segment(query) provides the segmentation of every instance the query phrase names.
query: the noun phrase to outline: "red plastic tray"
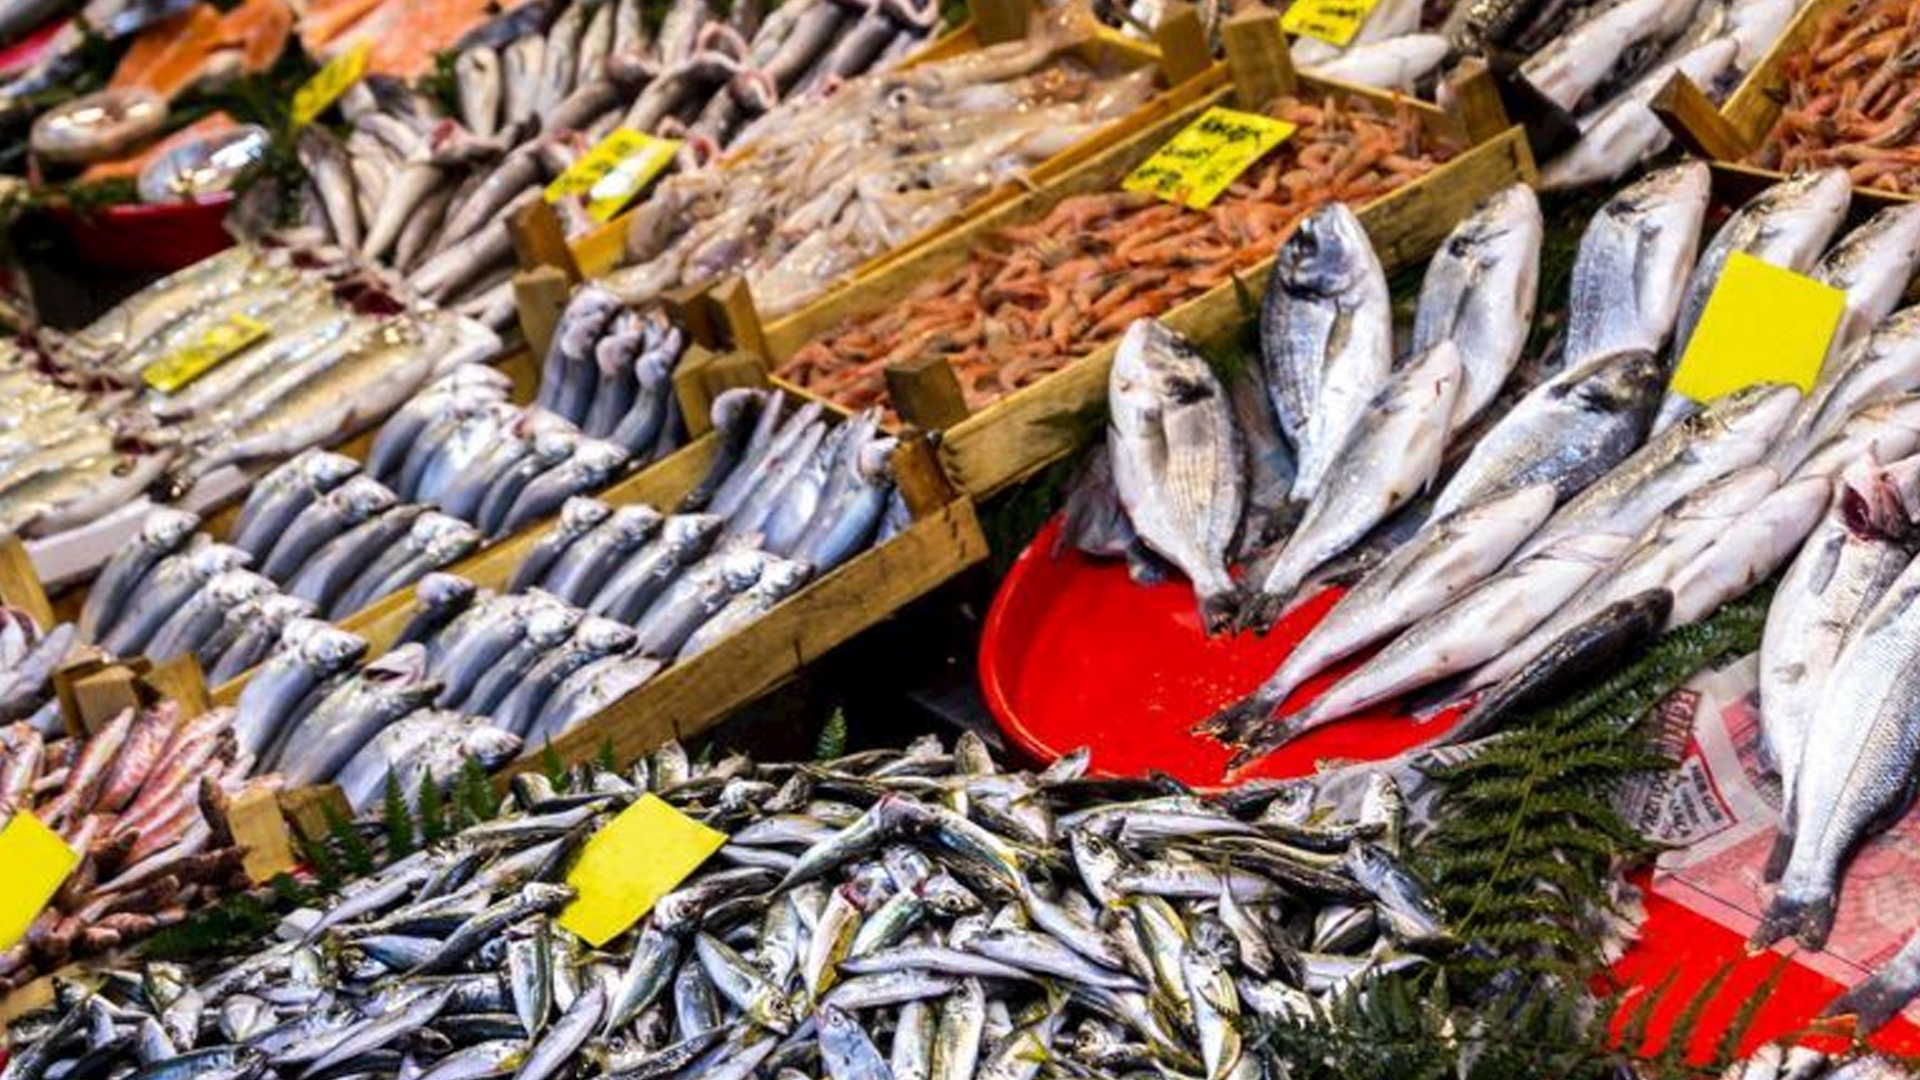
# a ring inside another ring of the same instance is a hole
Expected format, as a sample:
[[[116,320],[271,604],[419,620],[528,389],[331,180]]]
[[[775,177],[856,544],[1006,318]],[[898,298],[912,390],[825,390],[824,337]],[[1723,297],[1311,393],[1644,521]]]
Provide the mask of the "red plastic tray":
[[[167,273],[195,263],[231,246],[233,240],[222,225],[235,196],[229,192],[190,201],[164,204],[129,204],[106,207],[85,214],[60,206],[49,211],[73,241],[73,256],[84,265],[115,271]]]
[[[1044,762],[1082,745],[1092,749],[1092,769],[1106,775],[1139,775],[1154,769],[1200,787],[1220,785],[1229,752],[1217,742],[1189,732],[1191,724],[1260,684],[1338,597],[1331,590],[1288,616],[1266,637],[1207,638],[1202,631],[1191,589],[1182,579],[1144,588],[1133,583],[1121,564],[1053,550],[1062,523],[1055,518],[1019,556],[995,598],[984,628],[979,665],[983,695],[1004,733],[1025,752]],[[1684,1004],[1715,973],[1735,964],[1726,984],[1696,1030],[1696,1056],[1710,1055],[1738,1008],[1779,962],[1779,952],[1748,957],[1742,937],[1669,899],[1647,892],[1645,922],[1636,944],[1611,972],[1623,986],[1648,989],[1674,974],[1675,982],[1650,1026],[1649,1042],[1658,1047]],[[1245,771],[1245,778],[1307,775],[1321,759],[1378,760],[1389,758],[1445,730],[1458,716],[1450,711],[1422,724],[1383,708],[1314,731]],[[1744,1049],[1803,1031],[1844,987],[1798,964],[1791,966],[1756,1019]],[[1895,1053],[1920,1054],[1920,1029],[1899,1018],[1876,1035],[1872,1044]],[[1294,702],[1311,699],[1348,668],[1345,664],[1299,690]]]

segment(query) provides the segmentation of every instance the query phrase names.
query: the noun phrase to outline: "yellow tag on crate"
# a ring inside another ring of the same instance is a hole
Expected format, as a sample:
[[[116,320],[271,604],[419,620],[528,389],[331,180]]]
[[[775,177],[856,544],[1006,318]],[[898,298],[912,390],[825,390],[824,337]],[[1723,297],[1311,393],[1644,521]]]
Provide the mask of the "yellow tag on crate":
[[[21,939],[79,862],[81,857],[30,812],[23,811],[16,814],[0,832],[0,866],[7,870],[0,878],[0,951],[10,948]]]
[[[152,388],[163,393],[176,392],[219,364],[265,336],[269,329],[266,324],[243,314],[235,313],[225,322],[212,328],[197,342],[182,348],[143,369],[142,378]]]
[[[1672,390],[1702,403],[1750,385],[1767,382],[1791,383],[1806,391],[1813,387],[1845,308],[1845,292],[1738,251],[1729,258],[1695,328],[1672,380]]]
[[[330,61],[296,91],[290,109],[290,123],[296,130],[309,124],[364,75],[372,43],[363,39],[348,50]]]
[[[608,222],[672,162],[681,145],[681,140],[659,138],[620,127],[608,135],[551,182],[545,190],[545,201],[553,203],[571,195],[585,195],[589,214],[595,221]]]
[[[1295,0],[1282,16],[1281,25],[1285,32],[1299,36],[1309,36],[1342,48],[1351,44],[1378,0]]]
[[[1122,185],[1126,190],[1148,193],[1198,210],[1210,206],[1244,171],[1293,134],[1295,125],[1263,115],[1215,106],[1208,109],[1126,177]]]
[[[559,915],[560,925],[597,948],[630,928],[662,897],[678,886],[726,842],[724,835],[690,818],[650,793],[641,797],[587,841],[567,881],[579,894]]]

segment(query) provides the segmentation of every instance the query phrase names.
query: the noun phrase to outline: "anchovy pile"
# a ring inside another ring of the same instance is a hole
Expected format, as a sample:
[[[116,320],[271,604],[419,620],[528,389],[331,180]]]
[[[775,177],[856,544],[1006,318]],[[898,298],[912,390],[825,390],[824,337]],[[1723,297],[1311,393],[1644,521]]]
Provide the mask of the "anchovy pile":
[[[42,707],[51,695],[51,677],[72,652],[79,639],[77,628],[64,622],[49,629],[43,628],[27,613],[0,603],[0,721],[26,717]]]
[[[758,118],[803,115],[842,80],[891,64],[924,41],[938,22],[938,5],[911,0],[812,0],[783,4],[763,20],[758,0],[738,0],[723,18],[704,0],[674,0],[658,26],[650,26],[643,0],[527,4],[514,8],[471,33],[454,54],[457,108],[451,117],[428,95],[385,80],[357,86],[341,100],[351,128],[343,141],[319,126],[303,129],[297,149],[310,177],[304,201],[310,220],[343,247],[406,272],[419,293],[502,330],[512,322],[512,247],[504,221],[515,209],[538,200],[551,181],[616,127],[686,141],[679,160],[688,169],[707,164]],[[557,203],[569,236],[593,229],[586,196],[571,195]]]
[[[1888,208],[1834,242],[1851,200],[1844,174],[1832,170],[1787,180],[1740,207],[1698,252],[1710,192],[1706,167],[1691,163],[1656,173],[1617,194],[1591,221],[1574,260],[1565,333],[1534,385],[1503,391],[1526,339],[1536,270],[1539,223],[1530,196],[1500,195],[1462,223],[1428,267],[1409,353],[1396,361],[1384,276],[1353,216],[1335,205],[1310,218],[1278,258],[1261,314],[1261,364],[1270,410],[1240,406],[1194,349],[1155,323],[1134,326],[1111,373],[1110,489],[1080,492],[1068,527],[1072,541],[1091,551],[1171,564],[1193,581],[1208,626],[1264,628],[1329,582],[1355,573],[1343,560],[1364,544],[1358,580],[1261,687],[1198,725],[1239,748],[1243,765],[1309,730],[1418,691],[1418,709],[1491,690],[1454,737],[1466,737],[1652,634],[1694,622],[1787,564],[1814,529],[1844,469],[1912,454],[1920,438],[1920,311],[1892,311],[1920,261],[1920,207]],[[1727,261],[1736,252],[1807,274],[1845,293],[1845,313],[1814,391],[1759,384],[1700,407],[1664,388]],[[1289,701],[1314,674],[1379,647],[1312,702]],[[1237,549],[1261,546],[1261,528],[1281,533],[1246,576],[1251,596],[1226,571]],[[1438,489],[1430,506],[1415,499],[1429,485]]]
[[[197,506],[219,502],[233,493],[232,469],[279,461],[308,447],[346,437],[373,425],[440,373],[499,352],[499,338],[479,325],[444,312],[400,308],[384,290],[368,284],[342,263],[315,265],[318,254],[308,249],[242,245],[176,273],[136,293],[72,336],[50,337],[43,351],[9,344],[0,354],[0,393],[21,408],[0,442],[0,530],[36,537],[70,533],[110,515],[121,516],[164,476],[172,491]],[[251,322],[266,332],[181,387],[162,391],[145,381],[166,365]],[[81,545],[98,549],[96,567],[117,545],[117,539]]]
[[[248,774],[252,759],[238,749],[230,732],[232,712],[218,710],[184,722],[170,702],[143,712],[125,711],[87,739],[65,737],[49,742],[27,724],[0,728],[0,828],[16,813],[30,811],[78,853],[82,860],[18,945],[0,952],[0,994],[75,959],[110,951],[184,919],[189,911],[223,894],[238,878],[240,854],[219,814],[225,794],[235,791]]]
[[[1298,1016],[1376,973],[1407,969],[1450,938],[1400,860],[1405,803],[1387,774],[1373,774],[1335,803],[1321,803],[1311,780],[1270,785],[1212,799],[1082,776],[1087,756],[1071,755],[1040,774],[1001,772],[978,740],[964,737],[950,752],[934,740],[817,763],[761,766],[737,755],[697,768],[671,744],[622,775],[585,769],[573,794],[559,794],[537,773],[515,778],[520,811],[474,827],[351,886],[327,911],[297,911],[257,954],[196,978],[165,964],[110,974],[94,997],[64,987],[60,1010],[21,1022],[9,1080],[68,1075],[73,1059],[147,1066],[157,1075],[337,1075],[418,1070],[422,1076],[745,1078],[792,1070],[843,1080],[892,1076],[1032,1080],[1051,1061],[1104,1076],[1143,1068],[1230,1079],[1261,1075],[1248,1037],[1256,1017]],[[729,837],[713,861],[656,903],[635,928],[599,950],[584,945],[554,919],[574,894],[562,881],[582,842],[648,790]]]

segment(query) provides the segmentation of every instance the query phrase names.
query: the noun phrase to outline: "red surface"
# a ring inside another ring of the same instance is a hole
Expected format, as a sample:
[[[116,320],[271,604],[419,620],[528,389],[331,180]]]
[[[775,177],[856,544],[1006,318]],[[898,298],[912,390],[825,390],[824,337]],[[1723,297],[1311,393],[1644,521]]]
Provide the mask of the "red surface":
[[[22,39],[0,49],[0,75],[11,76],[37,59],[67,20],[56,20],[36,30]]]
[[[84,265],[125,272],[170,272],[197,262],[233,244],[222,223],[234,197],[228,192],[194,201],[168,204],[132,204],[109,207],[85,214],[61,207],[50,212],[72,239],[75,257]]]
[[[1060,527],[1056,519],[1018,559],[997,595],[985,628],[979,665],[984,695],[1005,733],[1028,753],[1045,761],[1083,745],[1093,749],[1092,768],[1106,775],[1136,775],[1155,769],[1194,785],[1222,784],[1231,750],[1189,730],[1192,724],[1256,688],[1338,597],[1330,590],[1289,615],[1266,636],[1243,635],[1208,639],[1201,629],[1193,592],[1183,579],[1142,588],[1130,581],[1122,565],[1068,551],[1055,558],[1051,551]],[[1306,776],[1319,760],[1388,758],[1444,731],[1453,713],[1420,724],[1383,707],[1316,730],[1244,770],[1237,778]],[[1289,704],[1308,700],[1351,666],[1344,664],[1308,683]]]
[[[1138,775],[1155,769],[1196,785],[1218,785],[1229,754],[1225,747],[1188,731],[1192,723],[1259,684],[1334,601],[1324,594],[1287,618],[1267,637],[1205,638],[1190,587],[1182,580],[1144,588],[1131,582],[1122,564],[1051,551],[1061,525],[1056,518],[1023,552],[1002,584],[986,623],[980,654],[981,688],[1000,726],[1013,742],[1043,762],[1082,745],[1092,748],[1094,769],[1106,775]],[[1621,986],[1645,992],[1673,974],[1674,984],[1655,1013],[1648,1045],[1660,1047],[1674,1018],[1706,981],[1732,963],[1733,970],[1696,1030],[1695,1057],[1711,1055],[1733,1015],[1782,959],[1778,952],[1748,957],[1742,937],[1671,900],[1647,893],[1645,922],[1637,943],[1612,970]],[[1304,775],[1321,759],[1387,759],[1443,730],[1451,715],[1422,725],[1382,709],[1316,730],[1246,771],[1245,777]],[[1798,964],[1791,966],[1758,1014],[1742,1050],[1809,1029],[1817,1013],[1844,990],[1840,985]],[[1873,1037],[1873,1044],[1894,1053],[1920,1054],[1920,1029],[1901,1018]],[[1308,684],[1289,705],[1308,700],[1338,676],[1331,672]],[[1838,1050],[1846,1039],[1808,1040]]]

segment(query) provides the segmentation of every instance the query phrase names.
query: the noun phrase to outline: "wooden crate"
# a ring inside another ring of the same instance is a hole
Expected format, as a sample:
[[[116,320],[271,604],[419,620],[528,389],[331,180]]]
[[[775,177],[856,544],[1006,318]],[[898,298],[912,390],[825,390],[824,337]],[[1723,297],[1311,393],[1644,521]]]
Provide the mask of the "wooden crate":
[[[985,559],[988,549],[970,500],[946,489],[929,447],[910,443],[895,460],[904,491],[917,513],[911,527],[810,583],[749,626],[687,662],[675,665],[554,743],[567,761],[586,760],[610,742],[625,761],[671,737],[688,737],[717,723],[734,709],[786,681],[818,657]],[[718,437],[710,433],[597,496],[614,507],[645,502],[669,510],[699,483],[718,450]],[[544,523],[490,547],[448,569],[485,588],[504,589],[522,558],[547,528]],[[418,609],[412,589],[388,597],[339,625],[368,639],[372,658],[390,650]],[[244,675],[214,689],[215,704],[235,702],[249,677]]]
[[[1784,173],[1750,164],[1749,159],[1779,117],[1787,95],[1786,62],[1811,40],[1821,19],[1846,4],[1846,0],[1810,0],[1798,13],[1774,45],[1723,104],[1716,106],[1697,85],[1678,73],[1651,105],[1681,145],[1709,162],[1714,171],[1716,190],[1740,193],[1743,198],[1787,177]],[[1875,209],[1920,198],[1869,187],[1854,186],[1855,204]]]
[[[725,305],[734,340],[762,340],[766,358],[776,367],[814,338],[852,317],[885,308],[920,285],[957,267],[996,230],[1040,218],[1070,196],[1115,190],[1120,180],[1175,133],[1211,105],[1237,103],[1236,90],[1224,82],[1230,63],[1220,65],[1219,85],[1190,105],[1116,143],[1037,190],[978,217],[910,256],[887,264],[862,281],[832,292],[791,317],[761,326],[741,304]],[[1116,341],[969,416],[952,400],[943,415],[928,415],[897,400],[902,416],[919,427],[944,431],[940,451],[945,470],[959,488],[978,499],[993,495],[1073,452],[1088,432],[1069,419],[1101,407]],[[1359,215],[1389,271],[1426,257],[1478,200],[1503,187],[1535,179],[1534,164],[1522,130],[1506,125],[1490,83],[1478,77],[1462,94],[1465,106],[1458,115],[1408,101],[1429,129],[1469,145],[1458,156],[1416,181],[1359,209]],[[1202,337],[1210,327],[1243,320],[1242,300],[1231,282],[1160,315],[1171,327]],[[1363,97],[1387,105],[1397,100],[1393,95],[1286,71],[1279,85],[1298,84],[1303,90]],[[1273,261],[1269,257],[1241,278],[1241,285],[1257,296],[1263,289]],[[928,373],[914,370],[901,383],[910,385]],[[776,379],[787,390],[804,395],[807,391]]]
[[[1080,59],[1097,68],[1118,67],[1129,70],[1151,65],[1161,66],[1160,91],[1141,106],[1027,171],[1023,180],[1003,183],[948,219],[871,258],[852,273],[848,280],[858,281],[931,244],[981,214],[1018,199],[1022,193],[1062,175],[1115,141],[1152,126],[1221,86],[1225,76],[1222,68],[1206,67],[1184,80],[1176,74],[1184,70],[1178,61],[1165,61],[1161,50],[1102,26],[1096,36],[1074,51]],[[623,258],[627,227],[635,210],[630,210],[573,241],[574,260],[587,277],[602,276],[618,268]],[[927,46],[901,64],[903,70],[978,50],[984,43],[975,23],[971,21]],[[720,159],[717,168],[742,159],[749,151],[743,149]],[[1040,18],[1037,11],[1028,19],[1031,26]]]

